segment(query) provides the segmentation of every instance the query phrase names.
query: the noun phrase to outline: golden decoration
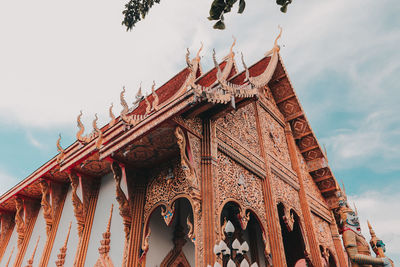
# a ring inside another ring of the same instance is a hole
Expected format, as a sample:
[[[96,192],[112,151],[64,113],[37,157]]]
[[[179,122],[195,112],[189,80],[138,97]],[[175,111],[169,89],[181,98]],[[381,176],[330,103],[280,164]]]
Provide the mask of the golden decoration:
[[[70,222],[66,238],[64,242],[64,244],[62,248],[60,248],[60,252],[57,256],[56,265],[58,267],[63,267],[65,262],[66,253],[67,249],[67,246],[69,238],[71,227],[72,222]]]

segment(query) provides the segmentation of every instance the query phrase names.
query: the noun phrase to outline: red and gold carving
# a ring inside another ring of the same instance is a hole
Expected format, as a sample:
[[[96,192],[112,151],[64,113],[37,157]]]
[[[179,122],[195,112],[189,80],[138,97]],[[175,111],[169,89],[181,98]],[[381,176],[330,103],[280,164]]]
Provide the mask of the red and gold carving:
[[[82,237],[83,232],[85,225],[85,214],[83,202],[82,202],[77,193],[78,188],[80,183],[79,178],[76,174],[70,172],[69,177],[71,182],[72,192],[72,196],[71,194],[73,207],[75,217],[77,221],[78,237]]]
[[[15,219],[16,227],[16,231],[18,236],[17,243],[18,249],[20,250],[22,246],[25,235],[26,228],[26,224],[23,217],[24,215],[23,205],[23,201],[21,198],[17,198],[15,199],[16,211]]]
[[[40,183],[42,194],[41,205],[43,209],[43,214],[46,225],[46,233],[47,237],[50,235],[52,227],[53,221],[53,209],[48,200],[49,198],[49,185],[46,180],[41,180]]]
[[[64,243],[63,247],[59,249],[60,253],[57,256],[58,260],[57,258],[56,263],[55,261],[57,267],[62,267],[64,266],[67,249],[67,246],[69,238],[71,227],[72,222],[70,222],[66,238],[64,242]]]
[[[178,147],[179,145],[181,163],[181,167],[185,175],[185,179],[188,181],[190,186],[193,187],[198,188],[198,180],[196,172],[196,170],[190,161],[187,155],[187,142],[185,134],[181,128],[180,127],[176,127],[175,132],[175,138],[176,136]]]
[[[110,239],[111,235],[110,230],[112,217],[113,207],[113,203],[111,207],[111,208],[108,222],[106,230],[107,231],[102,234],[103,238],[100,242],[102,244],[101,245],[98,250],[100,255],[94,266],[95,267],[114,267],[114,266],[111,259],[109,255],[110,247]]]
[[[261,108],[259,110],[260,115],[261,129],[267,153],[271,156],[276,158],[281,164],[287,168],[291,169],[292,168],[290,160],[287,142],[285,138],[284,129],[265,109]]]
[[[240,144],[245,147],[249,150],[254,154],[259,156],[261,155],[260,148],[257,135],[256,124],[254,117],[255,112],[254,110],[254,106],[248,104],[235,111],[234,110],[226,114],[222,117],[216,120],[217,128],[226,133],[230,133],[229,135],[236,140]],[[227,141],[221,134],[220,135],[217,130],[217,136],[223,140]]]
[[[216,209],[215,218],[216,223],[220,221],[220,214],[225,203],[232,201],[238,203],[241,208],[241,213],[240,217],[244,228],[247,224],[248,210],[253,211],[260,220],[263,230],[266,231],[266,221],[265,206],[261,190],[262,186],[261,187],[262,180],[256,177],[256,176],[224,154],[219,151],[217,161],[218,168],[217,170],[214,191],[215,200],[214,201]],[[221,236],[221,230],[218,223],[215,231]]]

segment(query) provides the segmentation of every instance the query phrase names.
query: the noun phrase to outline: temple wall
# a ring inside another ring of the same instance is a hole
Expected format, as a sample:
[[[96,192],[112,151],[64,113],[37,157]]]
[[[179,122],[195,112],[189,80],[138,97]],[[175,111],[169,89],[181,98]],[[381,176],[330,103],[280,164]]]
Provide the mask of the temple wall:
[[[216,232],[220,235],[220,214],[224,205],[229,201],[234,201],[240,205],[244,210],[251,209],[256,214],[261,221],[262,227],[267,230],[265,205],[262,190],[262,183],[261,179],[233,160],[233,159],[221,152],[218,152],[217,163],[217,170],[214,187],[214,203],[216,211],[215,217],[216,227]]]
[[[64,244],[70,222],[72,222],[71,230],[69,238],[65,260],[65,266],[73,266],[74,259],[78,245],[79,240],[78,236],[76,220],[74,215],[72,201],[71,199],[72,191],[70,186],[68,190],[59,224],[57,233],[54,242],[52,251],[49,260],[48,266],[54,266],[57,259],[57,255],[61,252],[59,250]]]
[[[267,154],[274,159],[280,163],[279,169],[283,169],[286,168],[291,171],[292,169],[291,162],[289,154],[288,145],[286,139],[284,130],[284,126],[279,123],[274,117],[262,107],[258,109],[260,118],[261,129],[263,136],[264,144]],[[282,171],[287,171],[286,169]]]
[[[30,259],[34,250],[37,241],[39,236],[40,236],[40,238],[35,255],[34,260],[34,265],[38,266],[41,257],[45,244],[47,236],[46,235],[46,224],[43,215],[43,208],[40,208],[31,236],[22,262],[21,266],[25,266],[27,263],[28,259]]]
[[[15,260],[15,259],[17,252],[17,236],[16,227],[14,227],[13,231],[11,236],[4,254],[0,262],[1,266],[5,266],[7,262],[10,257],[12,251],[14,247],[14,249],[13,253],[11,257],[10,264],[9,266],[13,266],[12,265]]]
[[[121,266],[122,264],[124,247],[125,234],[123,230],[123,222],[122,218],[119,214],[119,205],[116,200],[115,187],[115,182],[112,173],[109,173],[101,178],[101,185],[95,211],[93,223],[86,258],[85,266],[94,266],[99,256],[98,248],[100,247],[100,242],[103,238],[102,234],[106,231],[106,229],[110,213],[111,204],[114,204],[111,226],[110,230],[111,234],[110,250],[109,254],[112,261],[115,266]]]
[[[336,263],[338,264],[338,260],[337,255],[332,236],[330,229],[329,222],[326,221],[322,218],[315,214],[312,214],[312,217],[314,225],[314,230],[318,241],[320,245],[321,245],[325,248],[328,248],[334,255]]]

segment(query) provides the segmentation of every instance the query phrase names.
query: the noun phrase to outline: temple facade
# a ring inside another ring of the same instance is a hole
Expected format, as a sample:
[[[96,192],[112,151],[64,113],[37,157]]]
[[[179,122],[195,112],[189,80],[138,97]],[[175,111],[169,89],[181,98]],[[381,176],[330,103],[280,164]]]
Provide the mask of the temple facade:
[[[125,97],[125,87],[120,94],[122,110],[119,116],[114,115],[112,105],[109,110],[110,122],[101,128],[97,127],[97,115],[93,123],[93,131],[85,135],[85,126],[81,123],[82,111],[78,117],[77,141],[63,149],[61,135],[57,143],[59,154],[0,197],[1,230],[0,235],[0,266],[170,266],[350,266],[388,266],[378,238],[373,239],[378,258],[371,256],[368,244],[363,247],[365,239],[347,223],[354,223],[357,216],[347,205],[344,192],[338,185],[325,155],[310,126],[291,83],[279,53],[278,35],[270,51],[256,63],[247,68],[242,54],[241,60],[245,71],[239,72],[232,46],[228,55],[219,60],[213,51],[214,68],[204,73],[200,63],[201,48],[192,60],[188,51],[186,58],[187,67],[159,88],[153,84],[151,95],[143,96],[140,88],[132,106]]]

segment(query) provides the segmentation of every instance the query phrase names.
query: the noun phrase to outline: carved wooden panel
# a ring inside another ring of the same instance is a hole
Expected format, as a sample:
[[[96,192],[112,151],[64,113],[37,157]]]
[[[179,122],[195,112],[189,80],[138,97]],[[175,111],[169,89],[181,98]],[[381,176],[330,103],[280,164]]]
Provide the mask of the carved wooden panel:
[[[257,155],[261,155],[258,139],[256,127],[254,105],[248,104],[236,110],[234,110],[222,117],[216,120],[217,128],[221,129],[223,132],[228,133],[242,145],[249,149],[252,152]]]
[[[225,203],[233,200],[240,204],[245,210],[250,209],[254,212],[261,221],[262,226],[266,231],[266,216],[265,205],[262,190],[262,180],[252,173],[221,152],[218,152],[217,162],[218,166],[216,173],[214,184],[214,196],[215,212],[216,231],[219,236],[220,234],[220,213]]]
[[[291,169],[291,162],[289,154],[288,147],[285,136],[284,128],[266,111],[262,107],[259,110],[260,113],[262,132],[264,139],[265,144],[266,152],[274,157],[283,165],[290,169]]]
[[[277,175],[274,173],[272,173],[272,177],[271,182],[274,196],[277,204],[280,202],[284,204],[285,208],[292,209],[296,212],[299,217],[302,218],[302,213],[300,203],[299,195],[297,190],[283,180]]]
[[[313,220],[315,234],[317,238],[317,242],[326,249],[326,248],[333,252],[335,251],[335,248],[331,232],[329,225],[329,223],[314,214],[312,214],[312,222]],[[336,255],[333,256],[336,258]]]
[[[191,152],[189,156],[193,158],[189,158],[193,165],[193,166],[195,169],[198,177],[201,177],[201,169],[200,165],[201,153],[201,141],[199,138],[192,134],[188,132],[188,138],[190,150]]]

